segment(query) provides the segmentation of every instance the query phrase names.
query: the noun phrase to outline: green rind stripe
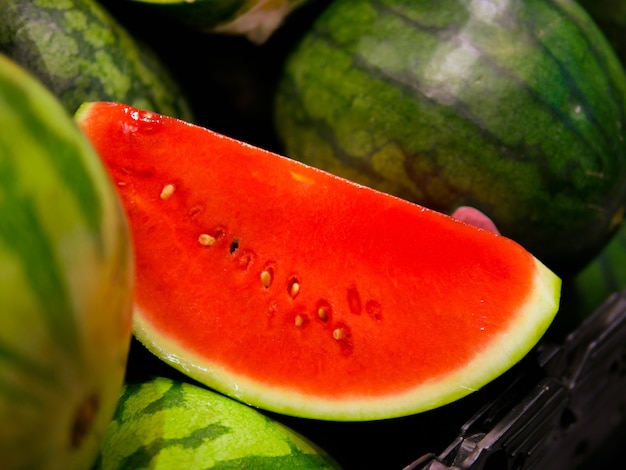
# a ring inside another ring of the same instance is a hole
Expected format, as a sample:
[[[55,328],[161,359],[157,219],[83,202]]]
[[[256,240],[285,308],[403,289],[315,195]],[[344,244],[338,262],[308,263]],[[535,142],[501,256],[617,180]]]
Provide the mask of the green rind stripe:
[[[101,197],[94,182],[94,165],[100,165],[95,154],[68,114],[63,111],[34,78],[13,67],[7,67],[3,61],[0,65],[0,103],[3,107],[0,111],[0,122],[5,121],[19,127],[23,135],[24,142],[38,147],[43,154],[50,154],[46,161],[58,175],[59,183],[65,190],[72,191],[73,199],[80,208],[82,217],[95,235],[99,234],[103,211],[100,201]],[[21,144],[15,142],[17,136],[13,136],[12,150],[5,149],[5,154],[10,156],[3,165],[11,165],[5,167],[0,175],[8,184],[13,180],[19,181],[14,165],[9,162],[13,159],[28,158],[18,152]],[[85,158],[86,153],[93,159],[91,167],[87,168]],[[25,88],[23,80],[29,84]]]
[[[2,193],[0,197],[0,236],[6,245],[22,260],[29,260],[22,265],[25,272],[25,278],[32,292],[36,294],[42,309],[42,317],[47,323],[52,336],[72,354],[76,354],[78,350],[77,330],[74,321],[74,315],[68,315],[68,312],[73,312],[73,307],[55,249],[45,228],[41,226],[35,201],[20,196],[19,176],[10,165],[10,161],[2,156],[7,152],[2,148],[0,156],[0,175],[2,175]]]
[[[617,56],[606,54],[612,50],[610,45],[595,26],[590,18],[582,15],[582,11],[578,8],[572,8],[572,3],[552,0],[547,2],[552,8],[556,15],[568,19],[571,25],[575,26],[578,31],[578,37],[585,46],[585,50],[591,54],[600,72],[596,77],[606,77],[602,87],[597,87],[596,92],[601,94],[601,99],[613,104],[611,108],[617,114],[615,122],[622,123],[626,122],[626,84],[619,77],[623,77],[623,69]],[[587,114],[597,127],[602,126],[587,99],[586,104]],[[566,67],[562,67],[563,74],[569,78],[570,82],[574,82],[575,78]],[[620,126],[612,130],[619,135],[624,131]],[[588,83],[581,83],[589,92],[590,88]],[[590,65],[586,63],[580,66],[586,70]],[[534,36],[541,39],[541,35],[538,30]],[[604,136],[609,140],[609,134]],[[581,91],[580,97],[584,97]],[[615,142],[614,139],[608,142]],[[618,137],[617,141],[622,140]],[[608,101],[606,95],[608,92]]]
[[[613,50],[603,35],[594,27],[589,26],[592,21],[589,17],[581,14],[582,10],[578,9],[575,4],[552,0],[551,3],[559,14],[566,18],[579,29],[579,37],[583,40],[587,50],[595,59],[601,71],[596,77],[608,77],[601,86],[596,87],[597,92],[603,94],[599,99],[604,100],[617,115],[612,118],[605,116],[601,117],[607,126],[612,126],[616,137],[606,136],[605,144],[615,144],[607,150],[607,155],[619,155],[615,159],[618,163],[620,172],[626,172],[626,152],[624,144],[624,127],[626,123],[626,84],[623,79],[624,69],[617,56],[609,53]],[[626,200],[626,185],[619,183],[615,186],[622,189],[616,199]],[[619,171],[613,169],[614,174]]]
[[[65,238],[79,230],[84,231],[96,253],[105,257],[104,223],[114,201],[112,192],[106,193],[108,181],[94,151],[60,103],[32,76],[4,56],[0,54],[0,126],[8,137],[0,140],[0,237],[6,246],[23,261],[24,280],[38,299],[44,320],[48,322],[49,330],[58,343],[71,355],[79,353],[78,333],[72,296],[59,250]],[[10,293],[4,293],[5,298],[10,298]]]
[[[21,403],[28,404],[32,406],[43,406],[40,396],[40,391],[55,386],[58,380],[58,377],[53,370],[48,369],[15,351],[11,347],[0,342],[0,394],[6,402],[11,402],[17,400]],[[18,371],[18,376],[10,378],[8,377]],[[33,385],[29,387],[22,386],[27,382]],[[2,373],[8,370],[10,374]]]
[[[121,424],[130,418],[135,414],[140,413],[143,415],[148,415],[175,408],[183,405],[185,400],[183,388],[181,382],[170,382],[166,389],[164,385],[158,389],[161,394],[158,398],[156,397],[151,401],[145,403],[145,407],[138,410],[128,410],[126,405],[128,400],[132,397],[141,392],[143,384],[131,383],[127,384],[121,397],[120,397],[114,419]]]
[[[61,117],[67,121],[67,127],[63,129],[53,129],[50,117],[46,115],[40,101],[36,102],[40,97],[27,94],[17,80],[21,78],[9,76],[10,71],[0,71],[3,93],[0,100],[5,112],[13,114],[2,119],[11,119],[18,123],[22,123],[20,127],[24,141],[30,145],[36,145],[40,148],[54,151],[46,161],[58,175],[59,184],[68,189],[75,195],[74,199],[80,208],[82,216],[95,236],[100,232],[103,209],[100,202],[100,197],[93,184],[93,173],[85,165],[84,159],[80,156],[88,147],[68,114]],[[0,176],[4,180],[2,185],[18,183],[20,176],[8,158]],[[27,154],[15,155],[11,158],[28,158]],[[19,194],[19,188],[16,184],[15,194]],[[4,154],[10,155],[8,148]]]
[[[143,468],[150,468],[153,460],[163,449],[173,446],[180,446],[184,449],[188,450],[192,450],[201,446],[207,441],[213,440],[229,432],[229,428],[216,424],[211,424],[205,427],[191,431],[188,436],[181,438],[163,438],[161,437],[141,446],[131,454],[123,458],[120,463],[120,468],[136,469]]]
[[[302,468],[311,469],[326,469],[333,468],[324,457],[314,454],[306,454],[294,447],[291,454],[287,454],[282,456],[269,457],[265,456],[256,456],[252,455],[244,458],[222,461],[216,466],[211,468],[223,470],[238,470],[242,469],[259,470],[292,470]]]
[[[102,454],[95,468],[103,470],[122,468],[169,468],[174,463],[180,467],[233,469],[246,468],[255,469],[338,468],[334,461],[325,453],[288,428],[253,409],[202,386],[157,377],[145,382],[127,384],[122,394],[105,440]]]
[[[593,122],[598,134],[590,141],[559,104],[552,101],[551,89],[530,86],[526,77],[513,68],[508,68],[489,55],[489,51],[473,43],[472,47],[479,54],[483,64],[488,67],[495,76],[508,78],[519,89],[524,91],[553,116],[554,120],[559,122],[572,132],[572,138],[578,141],[600,160],[600,154],[593,142],[611,142],[592,110],[589,101],[575,81],[562,61],[543,43],[537,40],[537,36],[528,35],[520,40],[531,40],[540,53],[550,58],[567,81],[571,96],[579,99],[587,113],[589,121]],[[466,103],[452,91],[444,91],[445,100],[433,97],[433,92],[415,76],[400,77],[389,74],[386,70],[375,65],[359,54],[353,54],[352,59],[353,67],[362,71],[373,79],[388,83],[400,90],[408,97],[414,98],[416,94],[422,97],[423,101],[431,104],[454,108],[455,115],[464,118],[486,140],[492,143],[493,147],[500,147],[506,137],[495,131],[474,111],[481,111],[470,104]],[[389,7],[382,2],[371,2],[371,6],[379,14],[395,16],[409,26],[436,37],[448,37],[458,35],[460,24],[455,24],[436,27],[421,24],[404,16],[404,12]],[[519,160],[530,160],[540,166],[550,164],[551,160],[540,149],[526,146],[524,141],[506,145],[506,153],[509,159],[512,153]],[[314,30],[313,36],[327,43],[330,48],[339,49],[343,45],[330,34]],[[519,22],[519,18],[508,16],[508,20]],[[528,21],[527,25],[533,27],[537,21]],[[611,81],[611,91],[615,91],[615,84]],[[602,70],[607,70],[606,64],[601,63]],[[564,176],[569,181],[569,175]],[[598,54],[593,55],[599,59]]]

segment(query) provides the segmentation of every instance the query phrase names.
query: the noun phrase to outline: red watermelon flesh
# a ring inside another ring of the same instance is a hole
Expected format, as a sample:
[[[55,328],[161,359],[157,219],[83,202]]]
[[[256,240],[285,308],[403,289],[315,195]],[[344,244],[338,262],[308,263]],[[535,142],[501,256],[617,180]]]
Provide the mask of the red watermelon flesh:
[[[77,121],[102,157],[119,191],[132,227],[136,260],[135,334],[150,350],[177,369],[227,395],[261,408],[292,415],[333,420],[370,420],[412,414],[446,404],[480,388],[519,361],[537,343],[558,310],[561,281],[538,260],[512,240],[447,216],[182,121],[116,103],[86,103],[77,114]]]

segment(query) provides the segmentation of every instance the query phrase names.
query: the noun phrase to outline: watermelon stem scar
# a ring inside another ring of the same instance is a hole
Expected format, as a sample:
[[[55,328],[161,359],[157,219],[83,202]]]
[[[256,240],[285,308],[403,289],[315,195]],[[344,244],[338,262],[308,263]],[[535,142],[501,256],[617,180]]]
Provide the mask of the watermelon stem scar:
[[[135,245],[136,275],[134,334],[152,353],[196,380],[235,399],[275,412],[327,420],[373,420],[416,413],[452,402],[485,385],[519,361],[538,342],[559,308],[560,279],[518,243],[498,234],[207,130],[166,116],[145,113],[118,103],[87,103],[77,113],[77,122],[99,153],[117,187],[129,220]]]

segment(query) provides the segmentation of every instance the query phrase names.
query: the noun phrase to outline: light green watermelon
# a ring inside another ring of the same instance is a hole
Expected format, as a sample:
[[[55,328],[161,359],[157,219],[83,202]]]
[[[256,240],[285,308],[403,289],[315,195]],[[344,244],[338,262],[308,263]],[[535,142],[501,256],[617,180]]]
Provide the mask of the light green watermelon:
[[[250,469],[258,470],[327,469],[338,468],[337,463],[322,450],[299,434],[252,408],[198,385],[158,377],[146,382],[126,385],[120,400],[114,419],[108,429],[99,461],[96,470],[146,469],[159,470],[182,469]]]
[[[0,55],[0,245],[0,466],[2,470],[23,469],[88,469],[96,459],[104,432],[113,414],[122,384],[131,334],[131,308],[134,283],[134,266],[128,226],[115,192],[94,151],[60,103],[31,75],[5,56]]]

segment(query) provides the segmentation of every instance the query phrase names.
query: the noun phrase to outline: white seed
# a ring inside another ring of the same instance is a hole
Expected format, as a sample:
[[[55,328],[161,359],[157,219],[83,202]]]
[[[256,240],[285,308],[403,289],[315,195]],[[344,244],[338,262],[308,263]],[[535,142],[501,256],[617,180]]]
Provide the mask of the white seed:
[[[201,245],[206,246],[212,246],[216,241],[216,239],[212,236],[208,234],[202,234],[198,237],[198,241]]]
[[[271,285],[272,279],[272,275],[270,271],[266,270],[265,270],[261,272],[260,277],[261,282],[263,286],[263,287],[267,288]]]
[[[324,307],[320,307],[318,310],[318,316],[320,320],[324,322],[328,321],[328,312],[326,308]]]
[[[162,189],[160,196],[160,198],[164,200],[167,199],[172,196],[175,190],[175,186],[172,184],[166,184]]]
[[[304,322],[304,320],[302,316],[300,315],[296,315],[295,320],[295,325],[298,327],[302,326]]]
[[[300,286],[298,282],[293,282],[290,287],[290,289],[289,293],[292,298],[294,298],[298,295],[300,288]]]
[[[341,340],[345,338],[346,337],[346,333],[344,329],[342,328],[338,328],[333,331],[333,338],[336,340]]]

